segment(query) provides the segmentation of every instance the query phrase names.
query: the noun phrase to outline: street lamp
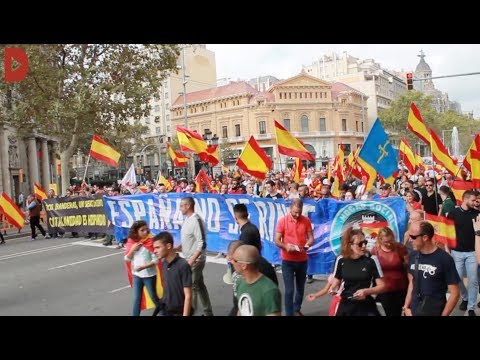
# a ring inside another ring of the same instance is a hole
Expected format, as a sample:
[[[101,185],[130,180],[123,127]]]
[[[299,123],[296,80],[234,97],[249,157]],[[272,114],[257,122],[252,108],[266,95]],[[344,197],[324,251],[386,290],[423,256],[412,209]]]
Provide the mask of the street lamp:
[[[205,128],[204,133],[202,136],[205,141],[206,141],[207,145],[218,145],[218,141],[219,139],[215,133],[214,135],[211,130]],[[210,166],[210,174],[213,178],[213,168],[214,167]]]
[[[185,52],[186,46],[182,46],[182,64],[181,66],[177,66],[178,69],[182,69],[182,77],[183,93],[178,93],[182,95],[183,95],[183,100],[184,122],[184,127],[188,129],[187,105],[186,96],[187,95],[186,88],[186,84],[188,83],[187,78],[190,76],[186,75],[185,56]],[[195,172],[194,167],[193,158],[192,156],[189,162],[189,167],[191,168],[192,174],[192,178],[193,178],[195,174],[193,173]]]

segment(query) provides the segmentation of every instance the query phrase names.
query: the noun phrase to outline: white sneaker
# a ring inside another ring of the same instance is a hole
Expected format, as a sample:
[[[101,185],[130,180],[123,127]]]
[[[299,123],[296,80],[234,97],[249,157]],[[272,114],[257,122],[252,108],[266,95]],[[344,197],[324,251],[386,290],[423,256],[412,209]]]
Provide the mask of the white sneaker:
[[[50,239],[52,237],[48,234],[47,234],[43,237],[46,239]]]

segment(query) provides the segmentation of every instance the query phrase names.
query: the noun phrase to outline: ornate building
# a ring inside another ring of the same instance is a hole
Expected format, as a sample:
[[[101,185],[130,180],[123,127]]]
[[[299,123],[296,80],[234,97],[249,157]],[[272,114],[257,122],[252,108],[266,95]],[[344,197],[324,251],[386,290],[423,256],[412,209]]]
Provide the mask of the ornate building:
[[[239,154],[252,134],[259,144],[271,158],[274,163],[274,169],[282,169],[293,163],[293,159],[278,153],[276,144],[274,123],[275,119],[295,136],[304,142],[307,149],[314,155],[316,160],[314,165],[318,168],[334,157],[339,144],[343,142],[348,152],[362,144],[365,136],[367,113],[367,108],[362,105],[362,99],[368,99],[364,94],[344,84],[328,82],[309,75],[302,71],[299,75],[273,84],[267,92],[259,91],[244,81],[235,82],[222,86],[186,94],[188,128],[202,135],[214,133],[220,141]],[[171,107],[172,126],[180,125],[184,126],[184,115],[183,96],[179,96]],[[232,159],[230,166],[235,163],[236,159]]]

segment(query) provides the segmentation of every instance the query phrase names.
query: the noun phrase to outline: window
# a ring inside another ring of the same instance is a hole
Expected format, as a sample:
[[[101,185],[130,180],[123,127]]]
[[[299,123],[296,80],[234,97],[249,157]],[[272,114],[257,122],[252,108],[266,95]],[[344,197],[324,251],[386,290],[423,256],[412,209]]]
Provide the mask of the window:
[[[155,112],[159,112],[160,110],[160,106],[159,105],[155,105],[154,110]]]
[[[168,130],[166,130],[168,134],[170,131],[170,125],[167,125],[166,129]]]
[[[266,122],[264,121],[259,121],[259,133],[262,134],[266,134]]]
[[[284,128],[288,131],[290,131],[290,119],[284,119],[283,121],[284,125]]]
[[[279,96],[281,100],[282,98],[283,93],[281,93],[280,91]]]
[[[165,121],[168,122],[169,122],[169,114],[166,114],[165,117]]]
[[[235,135],[236,137],[240,137],[241,135],[240,128],[240,124],[236,124],[235,127]]]
[[[347,131],[347,121],[346,119],[342,119],[342,131]]]
[[[145,124],[150,124],[150,117],[145,117],[144,120]]]
[[[320,118],[320,131],[326,131],[326,122],[325,118]]]
[[[351,144],[343,144],[344,152],[344,156],[346,157],[350,154],[351,150]]]
[[[359,129],[359,122],[357,119],[356,124],[356,130],[358,133]]]
[[[361,125],[362,132],[364,132],[364,123],[362,120]]]
[[[159,135],[161,134],[161,127],[157,127],[155,128],[156,130],[156,134]]]
[[[307,116],[306,115],[302,115],[301,120],[301,131],[303,132],[307,132],[309,131],[308,120],[309,120]]]
[[[168,99],[169,95],[168,96],[168,92],[165,92],[164,97],[166,99]]]
[[[228,138],[228,130],[227,126],[222,126],[222,138]]]

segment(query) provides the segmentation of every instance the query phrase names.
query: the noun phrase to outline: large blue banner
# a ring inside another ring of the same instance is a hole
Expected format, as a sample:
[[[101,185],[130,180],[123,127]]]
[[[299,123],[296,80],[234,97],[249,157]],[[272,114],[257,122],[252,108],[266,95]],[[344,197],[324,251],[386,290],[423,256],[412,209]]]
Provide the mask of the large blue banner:
[[[314,244],[308,252],[309,258],[308,274],[329,274],[332,270],[335,258],[339,250],[339,236],[344,228],[358,223],[387,221],[401,240],[406,226],[405,204],[402,198],[389,198],[384,200],[340,202],[328,198],[317,202],[308,198],[304,203],[303,214],[310,218],[314,227],[313,232],[315,240]],[[246,204],[250,217],[250,221],[258,227],[262,242],[262,254],[266,259],[275,264],[281,263],[279,248],[274,244],[275,230],[278,219],[288,213],[289,201],[260,198],[242,195],[194,194],[195,210],[205,221],[208,229],[207,250],[225,252],[230,241],[239,239],[240,230],[234,219],[233,206],[238,203]],[[115,227],[115,238],[126,238],[130,227],[137,220],[145,220],[149,226],[153,235],[165,230],[172,233],[177,245],[180,241],[180,230],[184,217],[180,211],[180,200],[189,194],[178,193],[146,194],[111,197],[103,197],[108,218]]]

